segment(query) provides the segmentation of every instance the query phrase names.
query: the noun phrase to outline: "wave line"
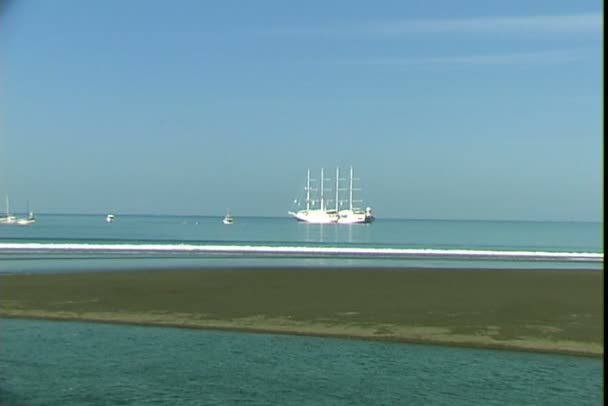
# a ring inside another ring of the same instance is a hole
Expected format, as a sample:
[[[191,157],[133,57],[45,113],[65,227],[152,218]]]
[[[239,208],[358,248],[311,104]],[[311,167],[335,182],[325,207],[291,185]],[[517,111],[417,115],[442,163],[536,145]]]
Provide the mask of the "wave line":
[[[165,244],[110,244],[88,243],[0,243],[0,252],[22,252],[51,253],[55,252],[86,253],[173,253],[228,254],[241,255],[245,254],[266,255],[297,256],[321,256],[401,258],[441,258],[523,260],[557,260],[593,262],[602,262],[604,257],[604,253],[574,252],[523,251],[476,250],[462,249],[444,249],[386,248],[334,247],[282,246],[230,245]]]

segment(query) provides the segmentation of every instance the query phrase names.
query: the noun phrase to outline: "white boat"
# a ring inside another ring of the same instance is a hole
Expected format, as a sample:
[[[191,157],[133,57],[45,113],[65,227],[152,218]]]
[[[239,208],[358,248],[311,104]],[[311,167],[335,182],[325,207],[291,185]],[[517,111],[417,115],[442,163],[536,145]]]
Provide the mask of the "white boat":
[[[305,208],[297,211],[289,211],[288,214],[299,221],[310,223],[321,224],[338,223],[338,215],[337,210],[331,209],[328,206],[328,199],[326,196],[324,169],[321,169],[320,187],[318,189],[311,187],[311,183],[316,181],[310,177],[310,169],[308,169],[305,190],[306,194],[305,203]],[[316,197],[310,192],[319,192]]]
[[[222,223],[229,225],[234,223],[234,218],[230,212],[229,210],[226,215],[224,217],[222,221],[224,222]]]
[[[7,213],[7,216],[0,217],[0,224],[16,224],[17,220],[17,217],[12,215],[8,215]]]
[[[305,208],[287,213],[299,221],[320,224],[333,223],[344,224],[371,223],[375,218],[370,207],[363,209],[356,206],[360,201],[353,198],[354,191],[359,189],[354,188],[354,182],[353,169],[351,166],[348,188],[344,188],[340,186],[340,181],[346,179],[341,179],[339,168],[336,168],[334,208],[330,206],[331,200],[326,193],[324,172],[322,168],[319,190],[311,186],[311,182],[315,182],[310,177],[310,170],[307,171]],[[348,198],[342,200],[340,192],[348,191]],[[315,198],[311,192],[319,192]],[[341,208],[346,203],[348,208]]]
[[[21,225],[29,225],[35,223],[36,221],[33,211],[30,210],[29,201],[27,203],[27,207],[26,212],[28,213],[27,217],[19,218],[17,218],[16,223],[16,224]]]
[[[8,196],[6,199],[6,207],[7,209],[6,216],[0,218],[0,224],[6,224],[27,225],[32,224],[36,222],[35,216],[29,209],[29,201],[27,211],[28,215],[25,217],[18,217],[14,215],[10,214],[9,203]]]
[[[110,223],[114,221],[115,220],[115,216],[112,214],[108,214],[106,217],[106,222]]]
[[[10,215],[9,199],[7,195],[6,200],[6,216],[0,217],[0,224],[16,224],[17,222],[17,217],[11,214]]]
[[[23,218],[17,218],[15,224],[22,225],[28,225],[32,224],[36,222],[33,212],[30,212],[27,217]]]
[[[0,224],[16,224],[17,220],[16,216],[8,215],[6,216],[0,217]]]

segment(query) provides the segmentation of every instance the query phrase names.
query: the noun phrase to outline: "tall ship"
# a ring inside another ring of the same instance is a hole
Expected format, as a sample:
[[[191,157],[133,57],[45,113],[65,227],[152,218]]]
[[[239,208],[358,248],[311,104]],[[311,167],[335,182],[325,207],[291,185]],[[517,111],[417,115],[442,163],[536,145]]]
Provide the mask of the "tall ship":
[[[361,200],[354,199],[354,192],[361,190],[355,187],[354,182],[359,179],[355,179],[353,169],[351,166],[348,180],[340,177],[340,169],[336,167],[335,188],[333,191],[326,186],[331,180],[325,177],[324,169],[321,169],[321,175],[318,182],[310,176],[310,168],[307,172],[305,191],[305,197],[303,202],[295,201],[298,209],[287,212],[291,217],[303,222],[321,224],[333,223],[344,224],[369,223],[373,222],[375,217],[370,206],[364,209],[359,206]],[[348,181],[347,187],[343,186],[345,181]],[[304,208],[298,207],[303,204]],[[345,198],[344,193],[348,193]]]
[[[289,211],[288,214],[299,221],[318,224],[338,223],[338,211],[329,207],[329,199],[327,194],[328,190],[325,185],[326,180],[323,168],[321,171],[320,183],[319,188],[315,187],[317,179],[311,178],[309,168],[307,172],[305,191],[306,196],[304,202],[305,208],[295,211]],[[296,200],[298,206],[301,202]]]

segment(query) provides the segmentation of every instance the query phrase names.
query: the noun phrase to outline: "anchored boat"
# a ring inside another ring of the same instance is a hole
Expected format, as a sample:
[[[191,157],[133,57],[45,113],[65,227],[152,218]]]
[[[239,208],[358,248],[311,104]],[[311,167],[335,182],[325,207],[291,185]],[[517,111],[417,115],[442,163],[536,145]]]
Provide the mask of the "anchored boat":
[[[361,190],[354,187],[355,179],[353,169],[351,166],[349,179],[340,178],[340,171],[338,167],[336,170],[335,187],[335,196],[333,199],[328,192],[332,191],[326,187],[326,181],[332,179],[326,179],[322,168],[319,181],[319,188],[315,187],[317,180],[310,178],[310,169],[307,172],[305,191],[306,195],[304,202],[305,207],[298,210],[289,211],[288,214],[299,221],[319,224],[336,223],[343,224],[370,223],[374,221],[375,217],[370,206],[364,209],[356,205],[362,201],[354,199],[354,191]],[[348,197],[344,199],[340,192],[348,191]],[[342,187],[341,184],[348,180],[348,187]],[[294,203],[299,204],[298,199]]]
[[[229,225],[234,223],[234,218],[230,212],[231,211],[228,211],[222,220],[224,224]]]

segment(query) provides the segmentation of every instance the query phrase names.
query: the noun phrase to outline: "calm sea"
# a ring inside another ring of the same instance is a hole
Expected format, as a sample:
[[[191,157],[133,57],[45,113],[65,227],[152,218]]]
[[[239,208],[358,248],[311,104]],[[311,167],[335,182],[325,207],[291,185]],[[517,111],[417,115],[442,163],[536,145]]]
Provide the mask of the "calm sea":
[[[20,320],[0,320],[0,405],[356,405],[603,405],[602,360],[576,357],[359,341],[321,338],[82,323]]]
[[[309,266],[384,266],[524,268],[574,268],[601,269],[603,262],[603,223],[578,222],[455,221],[435,220],[395,220],[379,219],[372,224],[339,225],[334,223],[324,225],[300,223],[290,218],[237,217],[234,225],[224,225],[219,217],[167,216],[117,216],[115,222],[107,223],[104,215],[39,215],[37,223],[28,226],[0,225],[0,272],[40,272],[78,270],[140,268],[172,266],[296,265]]]
[[[403,405],[603,405],[603,361],[579,357],[305,337],[69,322],[0,319],[0,405]],[[304,266],[381,266],[603,269],[603,227],[602,223],[405,220],[379,220],[369,225],[307,225],[287,218],[256,218],[236,217],[235,225],[222,225],[221,218],[185,216],[117,216],[113,223],[107,223],[103,215],[38,215],[38,223],[28,226],[0,225],[0,273],[83,271],[99,269],[132,269],[171,266],[299,265]]]

